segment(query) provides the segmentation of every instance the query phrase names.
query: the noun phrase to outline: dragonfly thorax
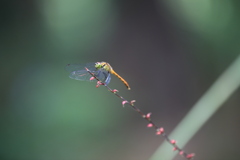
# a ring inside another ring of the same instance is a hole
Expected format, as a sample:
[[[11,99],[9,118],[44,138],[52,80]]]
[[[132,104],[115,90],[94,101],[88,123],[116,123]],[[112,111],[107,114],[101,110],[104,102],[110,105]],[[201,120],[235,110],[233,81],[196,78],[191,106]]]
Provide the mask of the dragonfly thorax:
[[[95,63],[95,67],[97,70],[102,69],[103,69],[109,72],[113,69],[112,68],[109,63],[105,62],[97,62]]]

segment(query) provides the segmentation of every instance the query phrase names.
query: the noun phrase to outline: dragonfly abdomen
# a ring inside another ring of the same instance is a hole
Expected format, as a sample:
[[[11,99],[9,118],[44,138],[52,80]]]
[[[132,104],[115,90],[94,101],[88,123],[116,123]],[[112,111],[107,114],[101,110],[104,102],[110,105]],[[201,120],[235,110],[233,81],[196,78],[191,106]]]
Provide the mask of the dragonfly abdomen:
[[[119,78],[125,85],[129,91],[131,89],[129,85],[125,79],[124,79],[112,69],[110,71],[111,75],[112,74]]]

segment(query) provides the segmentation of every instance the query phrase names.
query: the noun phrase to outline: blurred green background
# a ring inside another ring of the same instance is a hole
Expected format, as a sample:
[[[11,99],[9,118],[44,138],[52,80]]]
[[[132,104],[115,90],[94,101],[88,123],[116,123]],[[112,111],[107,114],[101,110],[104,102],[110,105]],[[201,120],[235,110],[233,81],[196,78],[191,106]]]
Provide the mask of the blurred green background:
[[[240,49],[239,45],[240,39],[239,0],[201,0],[196,1],[182,0],[155,1],[131,0],[30,0],[14,1],[1,0],[0,5],[0,56],[1,60],[0,125],[0,160],[7,160],[144,160],[148,160],[164,139],[155,136],[153,129],[146,129],[147,123],[136,113],[131,109],[121,107],[121,101],[102,87],[95,89],[95,83],[82,82],[70,79],[64,68],[67,63],[84,63],[100,61],[109,62],[118,73],[128,81],[132,89],[129,92],[117,78],[113,77],[109,87],[119,89],[121,95],[130,100],[136,98],[138,107],[144,111],[153,113],[152,119],[158,124],[165,127],[166,132],[170,133],[184,117],[196,102],[238,56]],[[196,159],[215,160],[238,160],[240,155],[238,148],[240,130],[239,123],[240,92],[237,90],[191,140],[184,149],[188,152],[196,152]],[[169,144],[169,150],[173,149]]]

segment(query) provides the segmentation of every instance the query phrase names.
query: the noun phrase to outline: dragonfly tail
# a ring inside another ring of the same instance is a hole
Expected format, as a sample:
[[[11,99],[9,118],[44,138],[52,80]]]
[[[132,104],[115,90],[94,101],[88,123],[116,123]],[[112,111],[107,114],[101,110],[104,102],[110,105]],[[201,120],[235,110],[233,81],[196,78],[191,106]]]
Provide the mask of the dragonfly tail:
[[[124,79],[112,69],[111,70],[111,74],[115,75],[117,77],[124,83],[128,90],[130,90],[131,89],[129,85],[125,79]]]

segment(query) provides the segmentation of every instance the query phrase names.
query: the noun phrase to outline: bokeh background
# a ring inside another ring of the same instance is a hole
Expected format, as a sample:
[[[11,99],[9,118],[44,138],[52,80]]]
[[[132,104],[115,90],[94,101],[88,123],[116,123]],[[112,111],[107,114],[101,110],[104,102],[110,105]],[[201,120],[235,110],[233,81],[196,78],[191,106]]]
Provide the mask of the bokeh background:
[[[83,82],[70,79],[64,68],[67,63],[84,63],[100,61],[109,62],[118,73],[128,81],[132,89],[129,92],[117,78],[113,77],[110,86],[119,90],[121,95],[128,99],[136,99],[138,107],[146,113],[153,112],[152,118],[169,133],[174,129],[198,100],[238,56],[240,52],[240,39],[239,0],[169,0],[165,1],[127,0],[17,0],[11,1],[4,0],[0,2],[0,66],[1,71],[0,86],[0,160],[114,160],[148,160],[157,148],[164,140],[160,137],[155,136],[154,130],[146,128],[147,123],[135,112],[129,108],[122,108],[121,101],[103,87],[96,89],[94,83]],[[196,152],[196,159],[213,160],[238,160],[240,155],[239,149],[240,119],[240,91],[236,91],[198,132],[184,148],[189,153]],[[177,155],[176,159],[185,159]],[[169,144],[169,150],[173,149]]]

